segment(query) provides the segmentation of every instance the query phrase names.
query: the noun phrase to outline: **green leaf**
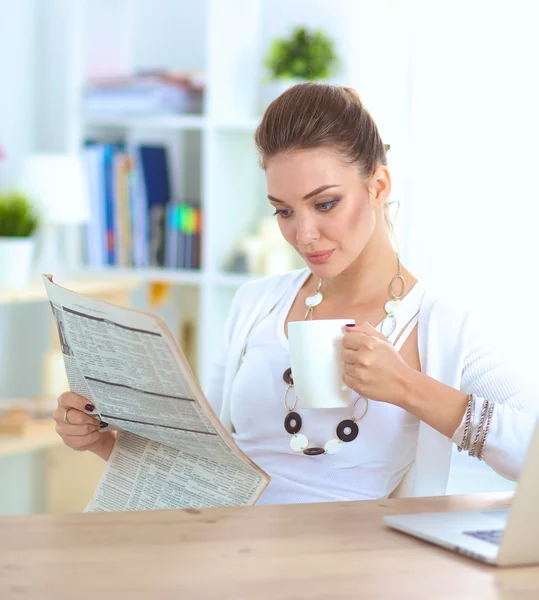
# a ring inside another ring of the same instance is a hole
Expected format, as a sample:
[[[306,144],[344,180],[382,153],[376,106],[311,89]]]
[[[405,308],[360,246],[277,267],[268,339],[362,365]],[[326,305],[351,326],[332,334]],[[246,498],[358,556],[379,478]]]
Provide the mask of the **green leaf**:
[[[288,38],[277,38],[271,43],[263,64],[270,73],[270,79],[289,79],[294,78],[310,80],[326,79],[340,71],[340,61],[335,51],[333,41],[321,30],[310,31],[304,27],[295,27]]]
[[[38,227],[40,219],[30,200],[24,194],[17,192],[5,192],[0,194],[0,237],[28,237],[32,235]]]

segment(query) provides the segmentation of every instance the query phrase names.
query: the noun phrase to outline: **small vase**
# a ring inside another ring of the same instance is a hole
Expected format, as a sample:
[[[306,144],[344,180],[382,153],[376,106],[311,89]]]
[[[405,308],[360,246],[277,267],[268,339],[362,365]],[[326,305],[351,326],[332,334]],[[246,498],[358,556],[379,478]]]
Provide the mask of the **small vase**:
[[[29,283],[31,276],[34,253],[35,241],[32,237],[0,237],[0,288],[7,289],[19,289],[24,287]]]

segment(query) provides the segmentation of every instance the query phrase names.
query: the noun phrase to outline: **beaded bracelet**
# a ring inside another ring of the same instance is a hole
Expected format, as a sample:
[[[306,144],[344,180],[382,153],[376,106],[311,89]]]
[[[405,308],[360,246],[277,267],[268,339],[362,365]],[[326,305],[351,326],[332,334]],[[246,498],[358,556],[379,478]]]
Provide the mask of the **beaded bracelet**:
[[[473,419],[475,412],[475,394],[471,393],[468,397],[468,403],[465,416],[465,420],[463,436],[460,444],[457,445],[458,451],[467,450],[470,457],[476,457],[480,460],[483,460],[483,454],[490,423],[494,409],[494,404],[488,400],[483,401],[479,422],[471,448],[470,448],[473,426]]]
[[[468,403],[466,413],[466,417],[464,430],[463,437],[461,442],[458,446],[458,451],[460,452],[463,450],[468,450],[471,436],[472,427],[471,427],[475,404],[475,395],[472,393],[468,395]]]
[[[469,452],[469,456],[476,457],[478,448],[478,443],[482,435],[485,422],[485,419],[489,409],[490,403],[488,400],[484,400],[483,405],[481,411],[480,418],[473,444]]]
[[[483,460],[483,454],[485,443],[489,428],[492,415],[494,408],[494,403],[491,403],[489,407],[487,418],[479,450],[477,454],[478,460]]]

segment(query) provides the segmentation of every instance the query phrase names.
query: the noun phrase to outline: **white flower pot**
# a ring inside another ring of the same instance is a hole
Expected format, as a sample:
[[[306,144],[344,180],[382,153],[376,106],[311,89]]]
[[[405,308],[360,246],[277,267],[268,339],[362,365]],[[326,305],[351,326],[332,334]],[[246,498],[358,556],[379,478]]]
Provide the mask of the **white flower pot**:
[[[32,237],[0,237],[0,288],[19,289],[28,284],[31,276],[34,253],[35,241]]]

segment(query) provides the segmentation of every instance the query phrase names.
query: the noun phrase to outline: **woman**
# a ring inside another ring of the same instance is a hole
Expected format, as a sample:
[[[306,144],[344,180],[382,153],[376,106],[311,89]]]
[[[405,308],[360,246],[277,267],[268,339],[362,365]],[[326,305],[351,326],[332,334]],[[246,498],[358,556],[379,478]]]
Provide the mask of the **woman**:
[[[285,503],[378,498],[397,493],[410,494],[444,493],[453,443],[485,462],[500,474],[516,481],[535,420],[535,409],[521,384],[484,342],[473,315],[432,292],[402,265],[393,245],[388,207],[391,185],[385,149],[374,121],[352,88],[307,82],[290,88],[269,106],[255,135],[266,178],[269,199],[283,235],[305,261],[308,268],[248,283],[237,292],[226,327],[225,344],[206,395],[240,447],[273,478],[259,503]],[[293,383],[287,348],[287,323],[305,318],[330,319],[354,316],[356,327],[346,327],[341,349],[345,365],[343,382],[351,391],[348,409],[297,410],[291,420],[289,406],[283,408],[283,394]],[[72,393],[62,394],[56,414],[57,430],[67,445],[79,450],[88,449],[107,459],[115,441],[113,432],[100,432],[88,402]],[[68,406],[70,424],[63,421]]]

